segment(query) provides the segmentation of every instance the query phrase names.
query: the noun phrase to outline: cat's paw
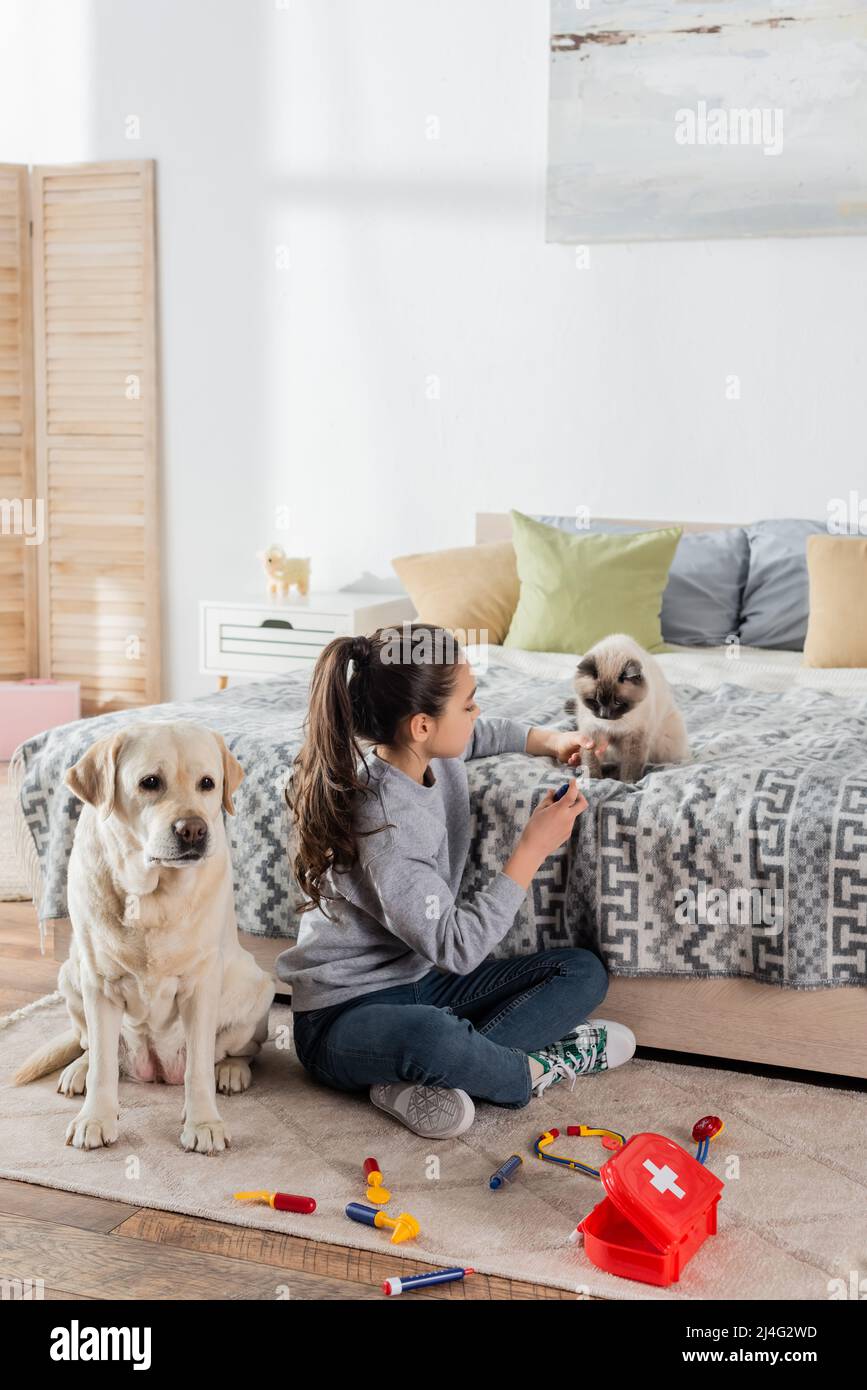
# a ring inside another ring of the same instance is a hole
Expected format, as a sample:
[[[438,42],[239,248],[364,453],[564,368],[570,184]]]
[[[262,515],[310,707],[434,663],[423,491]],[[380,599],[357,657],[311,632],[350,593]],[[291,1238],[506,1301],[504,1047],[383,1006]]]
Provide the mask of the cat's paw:
[[[620,769],[619,780],[623,783],[633,785],[641,780],[644,775],[644,766],[627,766]]]

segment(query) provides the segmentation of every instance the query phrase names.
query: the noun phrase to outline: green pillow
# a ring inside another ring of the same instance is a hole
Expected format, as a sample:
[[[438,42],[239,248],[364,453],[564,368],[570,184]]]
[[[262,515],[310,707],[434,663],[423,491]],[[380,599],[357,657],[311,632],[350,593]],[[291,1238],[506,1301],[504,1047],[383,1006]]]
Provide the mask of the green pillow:
[[[629,534],[588,533],[580,536],[537,521],[512,509],[513,535],[520,586],[519,601],[503,646],[541,651],[583,653],[606,635],[625,632],[649,651],[664,649],[660,618],[663,593],[682,530],[679,526]]]

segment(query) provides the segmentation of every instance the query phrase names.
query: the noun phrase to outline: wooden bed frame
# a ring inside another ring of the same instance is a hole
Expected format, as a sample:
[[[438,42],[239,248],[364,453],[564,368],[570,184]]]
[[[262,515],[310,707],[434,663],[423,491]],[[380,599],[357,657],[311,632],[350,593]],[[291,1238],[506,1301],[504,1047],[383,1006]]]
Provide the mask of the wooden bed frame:
[[[743,979],[612,978],[600,1015],[623,1022],[633,1030],[641,1046],[867,1079],[867,989],[857,986],[809,990],[787,989]],[[511,539],[511,516],[506,513],[478,513],[476,517],[476,544]],[[650,529],[678,525],[686,531],[720,530],[739,523],[692,523],[614,518],[598,518],[607,522]]]
[[[634,979],[613,976],[600,1015],[629,1025],[642,1047],[823,1073],[848,1078],[867,1079],[867,990],[857,985],[807,991],[787,989],[743,979],[700,979],[657,977]],[[511,538],[511,519],[508,514],[479,513],[476,519],[476,544]],[[242,932],[242,941],[263,967],[272,971],[277,955],[287,947],[287,940],[258,937]],[[681,523],[606,519],[650,529],[676,524],[689,531],[723,529],[726,524]],[[60,961],[68,954],[70,923],[64,919],[54,922],[54,955]],[[285,993],[287,987],[278,981],[278,993]]]

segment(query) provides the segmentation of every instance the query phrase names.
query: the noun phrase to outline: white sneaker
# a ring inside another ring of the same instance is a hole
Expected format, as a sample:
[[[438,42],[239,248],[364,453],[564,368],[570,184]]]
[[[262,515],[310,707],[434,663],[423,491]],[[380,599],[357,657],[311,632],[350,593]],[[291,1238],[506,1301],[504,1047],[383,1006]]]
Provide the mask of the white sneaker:
[[[635,1035],[629,1027],[619,1022],[596,1018],[592,1018],[572,1032],[578,1032],[583,1027],[605,1028],[606,1034],[606,1044],[605,1048],[606,1062],[606,1069],[612,1069],[630,1060],[635,1053],[637,1042]]]
[[[454,1138],[466,1131],[473,1123],[475,1111],[472,1099],[464,1090],[454,1088],[433,1087],[405,1082],[375,1084],[370,1089],[370,1101],[403,1123],[413,1132],[426,1138],[443,1139]]]
[[[533,1085],[533,1093],[540,1096],[551,1084],[565,1077],[571,1077],[573,1086],[578,1075],[597,1073],[621,1065],[633,1056],[636,1046],[635,1036],[626,1025],[598,1018],[594,1018],[579,1025],[558,1042],[541,1051],[528,1054],[545,1068],[544,1072]]]

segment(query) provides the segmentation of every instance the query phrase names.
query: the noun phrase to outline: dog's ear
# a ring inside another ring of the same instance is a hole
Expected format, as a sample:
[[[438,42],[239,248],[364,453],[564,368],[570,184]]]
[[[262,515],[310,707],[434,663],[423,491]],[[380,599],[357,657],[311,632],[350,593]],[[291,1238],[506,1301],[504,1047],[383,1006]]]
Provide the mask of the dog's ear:
[[[88,750],[65,774],[65,783],[79,799],[101,811],[104,820],[112,814],[114,808],[118,754],[124,742],[124,730],[99,739]]]
[[[228,814],[234,815],[235,811],[232,796],[244,778],[245,774],[241,765],[227,746],[224,739],[220,734],[213,731],[221,752],[223,771],[222,805]]]

